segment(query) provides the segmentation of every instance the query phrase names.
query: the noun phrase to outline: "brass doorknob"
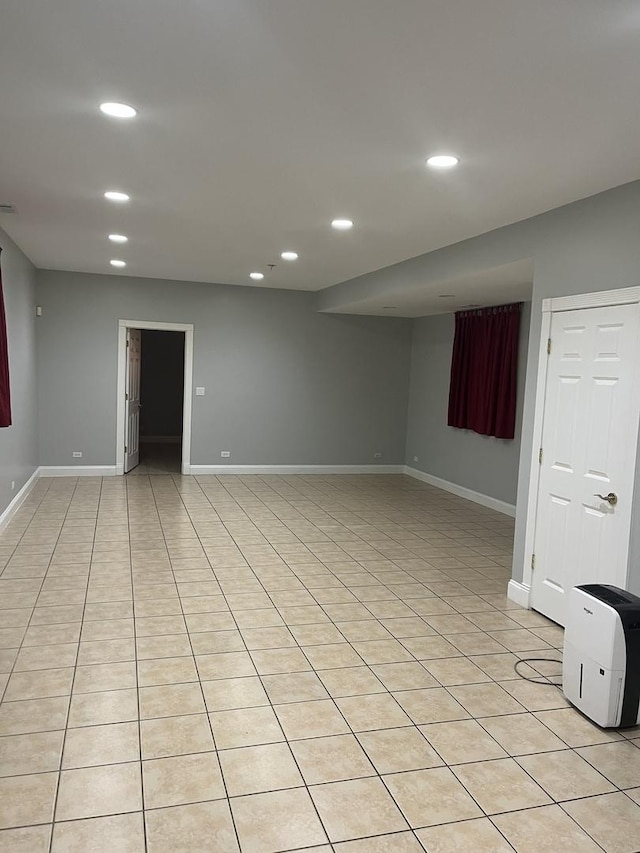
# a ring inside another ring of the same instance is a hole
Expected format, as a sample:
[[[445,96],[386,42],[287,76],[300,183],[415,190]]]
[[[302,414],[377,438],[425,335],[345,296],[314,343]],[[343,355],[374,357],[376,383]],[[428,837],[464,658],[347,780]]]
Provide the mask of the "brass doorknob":
[[[611,492],[605,496],[597,493],[593,495],[603,500],[607,502],[612,506],[614,506],[618,503],[618,498],[616,494]]]

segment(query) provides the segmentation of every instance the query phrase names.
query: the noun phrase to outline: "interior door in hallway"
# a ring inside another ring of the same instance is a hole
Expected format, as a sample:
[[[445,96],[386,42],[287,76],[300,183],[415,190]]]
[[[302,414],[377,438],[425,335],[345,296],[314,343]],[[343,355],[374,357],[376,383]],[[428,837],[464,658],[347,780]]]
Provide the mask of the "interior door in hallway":
[[[141,339],[141,330],[127,328],[127,354],[125,386],[126,390],[125,397],[125,441],[124,472],[127,473],[139,464],[139,448],[140,414],[141,405],[140,398]]]
[[[640,305],[632,304],[554,312],[551,316],[550,351],[548,358],[536,524],[531,599],[532,607],[562,625],[566,622],[567,593],[575,584],[604,583],[627,587],[628,556],[640,401]]]

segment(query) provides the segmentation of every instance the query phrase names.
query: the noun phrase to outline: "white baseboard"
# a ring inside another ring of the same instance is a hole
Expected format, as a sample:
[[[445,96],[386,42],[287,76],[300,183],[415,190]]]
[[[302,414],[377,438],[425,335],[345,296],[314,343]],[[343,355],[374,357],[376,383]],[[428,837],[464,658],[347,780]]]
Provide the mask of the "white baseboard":
[[[116,476],[116,465],[97,466],[79,465],[77,466],[41,466],[39,469],[39,476],[44,477],[95,477]]]
[[[39,469],[36,469],[20,490],[16,494],[12,500],[0,516],[0,533],[6,528],[12,518],[22,505],[39,478]]]
[[[511,517],[515,517],[516,511],[516,506],[440,478],[415,469],[405,465],[403,472],[409,476],[461,497],[502,513]]]
[[[404,465],[387,465],[383,464],[377,465],[196,465],[190,464],[188,473],[195,475],[221,475],[225,474],[240,475],[258,474],[267,475],[332,474],[404,474]]]
[[[530,608],[530,596],[531,588],[526,584],[513,580],[509,581],[507,593],[507,597],[511,600],[525,608]]]

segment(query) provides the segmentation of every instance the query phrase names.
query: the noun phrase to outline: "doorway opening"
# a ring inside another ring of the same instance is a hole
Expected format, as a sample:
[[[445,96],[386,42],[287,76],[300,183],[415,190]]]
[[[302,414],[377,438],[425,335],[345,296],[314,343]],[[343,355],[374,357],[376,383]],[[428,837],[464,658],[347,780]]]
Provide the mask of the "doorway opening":
[[[116,467],[118,474],[188,474],[190,470],[191,405],[191,392],[193,345],[193,325],[120,320],[119,325],[118,354],[117,429]]]
[[[139,421],[139,464],[130,472],[149,473],[180,473],[182,458],[182,425],[184,382],[184,332],[145,329],[140,331],[140,401],[141,407]]]

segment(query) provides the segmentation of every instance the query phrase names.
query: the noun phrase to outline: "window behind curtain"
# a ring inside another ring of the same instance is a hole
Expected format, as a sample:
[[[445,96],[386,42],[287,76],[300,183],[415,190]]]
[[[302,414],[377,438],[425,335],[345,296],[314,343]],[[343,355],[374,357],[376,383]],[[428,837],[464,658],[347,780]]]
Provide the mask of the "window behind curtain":
[[[9,379],[8,349],[7,340],[6,319],[2,286],[1,269],[0,272],[0,427],[7,427],[11,425],[10,387]]]
[[[513,439],[515,434],[518,342],[521,303],[455,313],[455,333],[452,359],[448,419],[448,425],[504,439]]]

